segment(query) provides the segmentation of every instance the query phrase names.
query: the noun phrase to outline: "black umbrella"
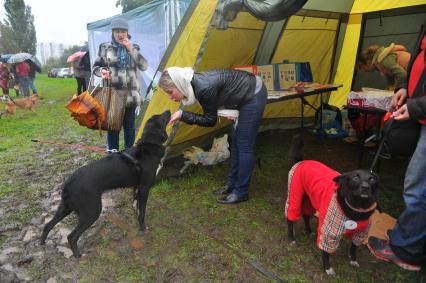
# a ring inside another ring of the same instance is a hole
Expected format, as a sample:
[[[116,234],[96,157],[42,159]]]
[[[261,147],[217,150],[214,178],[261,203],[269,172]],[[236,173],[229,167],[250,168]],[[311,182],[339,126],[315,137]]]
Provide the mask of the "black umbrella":
[[[30,68],[34,69],[36,72],[41,73],[41,67],[35,63],[35,62],[30,59],[28,59],[24,61],[27,62],[30,66]]]

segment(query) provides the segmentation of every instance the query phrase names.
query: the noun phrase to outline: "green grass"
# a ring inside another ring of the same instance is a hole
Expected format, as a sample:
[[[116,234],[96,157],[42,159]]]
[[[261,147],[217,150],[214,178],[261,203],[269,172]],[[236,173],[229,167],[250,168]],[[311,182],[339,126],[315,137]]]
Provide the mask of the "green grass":
[[[287,226],[283,218],[283,207],[286,196],[287,174],[291,163],[286,157],[292,131],[278,131],[261,134],[256,145],[257,156],[261,158],[261,167],[255,167],[250,189],[250,201],[234,206],[219,205],[211,192],[225,183],[228,168],[226,164],[209,167],[193,167],[183,176],[160,180],[151,191],[146,217],[147,231],[140,233],[132,205],[131,190],[115,191],[114,196],[117,206],[111,212],[103,213],[97,224],[101,231],[79,242],[82,251],[89,255],[83,260],[66,259],[55,249],[41,261],[34,261],[27,267],[27,274],[35,281],[40,282],[58,274],[67,274],[81,282],[156,282],[160,281],[197,282],[272,282],[253,267],[253,261],[288,282],[426,282],[426,274],[405,272],[392,264],[380,262],[373,258],[366,248],[360,248],[359,255],[360,269],[351,268],[347,258],[348,242],[344,240],[331,261],[338,275],[332,279],[321,272],[320,252],[315,245],[315,240],[304,235],[302,225],[297,222],[296,229],[298,246],[290,246],[286,238]],[[100,138],[97,132],[81,127],[71,119],[65,105],[72,96],[76,85],[75,79],[57,79],[39,75],[36,82],[41,98],[36,114],[19,110],[15,116],[0,119],[0,209],[6,209],[0,220],[0,226],[14,224],[22,228],[35,216],[48,211],[45,202],[49,192],[60,189],[60,185],[71,172],[87,162],[102,157],[98,154],[85,150],[73,150],[54,145],[30,142],[32,138],[51,141],[97,146],[105,146],[105,137]],[[319,139],[309,135],[306,144],[306,156],[326,163],[342,172],[356,168],[357,148],[334,140]],[[381,204],[384,210],[397,217],[404,207],[402,196],[402,182],[407,161],[399,160],[395,162],[382,162],[380,175],[382,181]],[[20,231],[12,230],[0,237],[0,245]],[[130,242],[136,238],[142,243],[142,249],[134,249]],[[75,221],[66,220],[60,225],[73,226]],[[110,216],[120,220],[118,224],[111,221]],[[47,253],[49,247],[39,250]]]

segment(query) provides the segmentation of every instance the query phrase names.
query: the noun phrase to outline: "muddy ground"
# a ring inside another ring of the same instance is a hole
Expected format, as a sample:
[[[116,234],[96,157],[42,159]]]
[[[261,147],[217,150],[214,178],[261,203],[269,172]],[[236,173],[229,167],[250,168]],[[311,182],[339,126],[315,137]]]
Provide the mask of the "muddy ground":
[[[414,273],[402,270],[392,264],[376,260],[364,246],[359,251],[359,269],[349,265],[348,254],[349,242],[343,241],[331,260],[337,275],[332,277],[323,274],[320,260],[321,254],[315,245],[315,240],[303,234],[301,224],[296,225],[298,244],[291,247],[286,239],[287,227],[282,215],[287,187],[287,175],[290,163],[286,156],[287,146],[294,130],[277,130],[260,133],[256,147],[258,160],[250,188],[250,201],[230,206],[219,205],[211,192],[226,182],[227,164],[210,167],[193,166],[182,176],[163,178],[153,189],[148,202],[146,232],[139,231],[132,205],[131,190],[114,191],[103,196],[104,209],[98,221],[80,238],[79,245],[84,257],[78,260],[72,257],[65,238],[76,223],[74,218],[70,217],[55,227],[49,235],[45,246],[40,246],[38,241],[43,225],[52,217],[60,199],[61,184],[72,171],[101,155],[85,150],[71,150],[55,146],[33,145],[33,155],[18,155],[12,160],[3,160],[1,179],[1,190],[16,189],[18,193],[2,194],[0,201],[0,282],[243,282],[270,282],[282,280],[292,282],[426,282],[426,271]],[[306,137],[306,158],[319,160],[340,171],[358,168],[358,148],[338,140],[320,138],[307,132]],[[403,209],[402,186],[407,160],[402,159],[382,160],[379,173],[382,181],[380,203],[384,211],[396,217]],[[164,172],[175,172],[183,164],[173,161]],[[367,168],[372,156],[365,150],[363,167]],[[75,136],[74,140],[82,140],[85,136]]]

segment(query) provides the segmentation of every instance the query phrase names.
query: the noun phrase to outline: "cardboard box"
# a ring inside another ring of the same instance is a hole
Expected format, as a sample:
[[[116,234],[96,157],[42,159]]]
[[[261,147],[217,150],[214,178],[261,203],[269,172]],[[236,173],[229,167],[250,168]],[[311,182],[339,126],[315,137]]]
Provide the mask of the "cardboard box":
[[[275,84],[275,90],[286,90],[293,86],[298,82],[313,82],[313,78],[312,73],[309,62],[291,62],[285,61],[282,63],[276,64],[275,70],[277,78]]]
[[[249,65],[247,66],[232,66],[231,69],[233,69],[245,71],[256,75],[257,73],[257,66],[255,65]]]
[[[276,78],[274,86],[275,86],[275,90],[287,90],[297,82],[296,73],[296,65],[293,63],[283,63],[279,64],[275,64],[275,74]]]
[[[274,89],[275,76],[275,72],[274,68],[275,68],[273,64],[270,64],[266,65],[258,65],[257,68],[257,75],[262,78],[263,81],[268,91],[273,91]]]

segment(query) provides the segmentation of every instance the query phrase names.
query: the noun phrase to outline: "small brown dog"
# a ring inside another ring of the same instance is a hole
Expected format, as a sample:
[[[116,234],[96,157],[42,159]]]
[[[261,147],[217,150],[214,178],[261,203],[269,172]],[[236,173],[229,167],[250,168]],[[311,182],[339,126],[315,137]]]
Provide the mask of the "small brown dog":
[[[0,117],[14,115],[16,112],[16,107],[23,108],[21,109],[29,110],[35,113],[35,108],[37,104],[39,97],[38,95],[34,94],[32,96],[25,98],[17,99],[13,100],[9,99],[6,103],[6,107],[5,111],[0,113]]]

